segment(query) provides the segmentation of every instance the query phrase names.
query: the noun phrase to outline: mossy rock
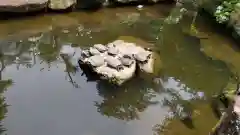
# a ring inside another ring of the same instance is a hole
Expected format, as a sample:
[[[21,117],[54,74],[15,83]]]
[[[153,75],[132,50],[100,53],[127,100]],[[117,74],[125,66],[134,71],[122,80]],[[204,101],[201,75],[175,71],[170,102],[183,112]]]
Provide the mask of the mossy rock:
[[[122,40],[126,42],[134,43],[139,46],[143,47],[147,47],[152,48],[154,47],[154,45],[143,40],[142,39],[131,36],[121,36],[116,39],[118,40]]]
[[[67,9],[76,4],[76,0],[50,0],[48,7],[51,9],[56,10],[60,10]]]

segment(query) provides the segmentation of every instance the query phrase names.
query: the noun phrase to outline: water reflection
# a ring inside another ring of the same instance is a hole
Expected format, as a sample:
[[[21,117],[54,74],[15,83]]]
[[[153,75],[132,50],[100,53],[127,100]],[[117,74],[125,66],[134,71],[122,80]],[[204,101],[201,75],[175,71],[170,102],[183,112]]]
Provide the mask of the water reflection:
[[[137,77],[132,80],[121,87],[119,87],[108,85],[103,82],[101,82],[97,83],[98,94],[104,99],[100,102],[96,102],[96,104],[95,104],[98,109],[99,113],[100,113],[106,116],[128,121],[132,120],[139,119],[139,113],[144,111],[149,105],[155,105],[159,102],[152,99],[156,96],[156,92],[159,93],[159,90],[156,84],[149,80],[145,80],[142,78]]]
[[[5,101],[5,96],[4,98],[3,93],[7,88],[8,87],[12,84],[12,81],[10,80],[1,80],[0,88],[1,92],[0,101],[0,134],[4,133],[6,130],[2,124],[2,120],[6,117],[7,109],[7,105]]]
[[[1,64],[0,73],[0,134],[3,134],[7,129],[2,125],[2,121],[6,116],[8,109],[7,111],[7,106],[8,106],[6,102],[5,103],[5,98],[3,94],[7,89],[9,87],[13,84],[13,81],[10,79],[4,79],[2,78],[2,74],[7,65],[8,64],[12,62],[12,60],[11,58],[9,62],[8,60],[10,59],[5,59],[7,56],[3,54],[0,57]]]
[[[118,134],[135,134],[131,132],[141,132],[147,129],[146,133],[152,133],[148,128],[155,124],[162,122],[168,112],[174,116],[173,123],[177,121],[176,125],[173,124],[174,131],[182,130],[178,126],[187,131],[186,128],[196,132],[199,128],[207,132],[206,126],[197,123],[196,116],[205,121],[209,119],[204,116],[210,115],[208,105],[205,99],[209,97],[228,83],[231,72],[222,61],[214,60],[206,56],[201,50],[200,43],[200,39],[183,30],[184,23],[180,20],[170,20],[167,24],[162,17],[155,19],[153,15],[147,11],[121,12],[108,14],[105,18],[99,20],[96,18],[99,14],[93,12],[93,17],[89,17],[81,23],[73,23],[71,25],[53,26],[48,30],[29,37],[23,37],[19,40],[15,39],[4,40],[2,47],[1,63],[2,69],[0,75],[8,65],[9,70],[6,76],[10,76],[13,80],[17,80],[16,87],[23,88],[18,94],[20,97],[15,98],[16,88],[13,88],[11,93],[6,94],[9,98],[9,102],[13,103],[11,115],[6,120],[11,133],[16,133],[21,130],[26,129],[25,134],[30,134],[36,132],[31,130],[40,130],[47,134],[51,133],[62,134],[66,134],[66,131],[76,134],[83,133],[87,130],[99,131],[106,134],[115,132],[115,130],[103,128],[98,128],[98,126],[108,127],[110,125],[119,131]],[[85,48],[97,43],[105,44],[118,38],[119,36],[132,37],[141,39],[149,43],[153,43],[160,56],[162,67],[157,75],[152,76],[138,75],[121,87],[112,86],[103,81],[99,81],[99,78],[87,69],[78,66],[77,61],[80,47]],[[61,53],[64,46],[72,47],[74,51],[74,55],[64,55]],[[29,118],[29,114],[31,119],[27,119],[25,125],[22,125],[22,121],[17,117]],[[31,128],[23,126],[33,124],[39,125]],[[202,106],[201,114],[196,113]],[[73,22],[78,22],[76,15]],[[22,105],[26,109],[22,109],[18,105]],[[25,74],[30,76],[22,79]],[[203,98],[198,92],[204,93]],[[23,80],[31,82],[28,85]],[[43,115],[37,116],[41,111]],[[130,125],[125,126],[124,122]],[[72,14],[68,16],[73,16],[77,14]],[[21,99],[27,99],[22,102]],[[30,114],[31,110],[35,112]],[[15,120],[14,124],[10,123]],[[212,127],[209,123],[208,127]],[[130,130],[127,126],[131,126]],[[41,79],[41,81],[35,79]],[[7,84],[11,83],[3,82]]]
[[[163,102],[163,106],[165,106],[169,107],[171,114],[169,117],[174,117],[178,119],[185,125],[189,128],[192,129],[194,128],[193,121],[192,122],[193,107],[192,100],[200,100],[204,99],[204,94],[198,95],[200,94],[196,94],[201,92],[197,92],[188,87],[184,84],[183,84],[178,80],[173,79],[175,78],[169,77],[171,78],[163,79],[162,78],[162,82],[164,87],[164,91],[167,95],[168,96],[164,98]]]
[[[160,54],[162,62],[163,60],[165,74],[168,76],[173,76],[178,79],[185,83],[188,87],[196,89],[200,89],[206,92],[209,96],[215,92],[213,91],[218,91],[224,87],[228,81],[231,73],[224,62],[217,60],[213,60],[205,55],[201,50],[200,43],[200,39],[192,36],[187,33],[183,32],[179,24],[175,25],[169,24],[171,25],[164,25],[164,28],[162,32],[162,37],[163,39],[160,48],[161,53]],[[174,31],[174,35],[175,34],[179,36],[171,36],[171,33],[168,31]],[[169,53],[172,54],[169,58]],[[163,50],[168,50],[167,52]]]

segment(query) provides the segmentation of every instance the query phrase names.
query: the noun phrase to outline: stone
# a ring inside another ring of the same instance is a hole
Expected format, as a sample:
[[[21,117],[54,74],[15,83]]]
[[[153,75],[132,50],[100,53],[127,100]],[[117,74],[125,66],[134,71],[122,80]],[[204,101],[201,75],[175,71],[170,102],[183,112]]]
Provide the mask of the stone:
[[[156,3],[161,1],[167,1],[167,0],[115,0],[115,2],[118,2],[118,3],[124,3],[124,4],[132,3],[133,1],[134,3]],[[169,0],[168,1],[169,1]]]
[[[38,11],[43,9],[47,7],[48,0],[0,0],[0,12],[29,12]]]
[[[137,2],[141,0],[116,0],[116,2],[123,3],[124,3]]]
[[[50,0],[48,6],[50,9],[55,10],[62,10],[67,9],[71,7],[76,4],[76,0]]]
[[[138,46],[134,43],[126,42],[122,40],[115,40],[114,42],[107,44],[108,51],[106,52],[99,52],[96,48],[98,47],[90,47],[90,53],[94,56],[82,58],[80,57],[79,62],[80,60],[80,64],[87,64],[91,65],[91,69],[99,75],[101,79],[105,79],[114,84],[120,85],[133,77],[138,66],[140,70],[146,73],[153,73],[154,71],[154,63],[155,61],[154,56],[152,51],[149,51],[140,46]],[[135,58],[133,56],[135,55],[139,55],[138,61],[145,61],[143,62],[137,62]],[[111,47],[113,49],[112,53],[117,55],[109,55],[109,52],[111,52]],[[103,45],[101,45],[101,47],[106,47]],[[136,65],[138,64],[139,66]]]

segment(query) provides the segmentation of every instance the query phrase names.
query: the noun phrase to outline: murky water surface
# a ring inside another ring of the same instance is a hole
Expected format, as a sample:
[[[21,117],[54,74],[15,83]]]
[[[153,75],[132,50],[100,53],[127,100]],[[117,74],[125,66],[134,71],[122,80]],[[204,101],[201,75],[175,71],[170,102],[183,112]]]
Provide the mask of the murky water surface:
[[[168,5],[145,7],[140,11],[134,7],[106,9],[95,12],[83,13],[83,12],[58,15],[45,15],[14,20],[0,21],[1,63],[0,67],[1,91],[6,90],[2,96],[0,109],[4,133],[11,135],[134,135],[143,135],[160,134],[161,125],[168,117],[179,115],[179,109],[191,110],[193,121],[192,125],[185,124],[177,117],[169,122],[164,130],[164,134],[175,135],[206,135],[217,121],[210,108],[208,101],[211,96],[227,86],[231,81],[230,76],[234,73],[240,71],[240,66],[238,61],[240,56],[239,52],[233,49],[235,44],[227,37],[219,33],[205,20],[199,15],[192,26],[190,16],[185,16],[179,24],[168,24],[164,21],[172,12],[173,8]],[[69,60],[63,59],[60,55],[61,46],[70,45],[76,49],[90,46],[96,43],[104,44],[120,38],[132,42],[153,45],[159,54],[161,62],[157,63],[158,71],[153,75],[139,75],[119,88],[111,86],[104,82],[95,80],[94,76],[87,74],[78,67],[75,69],[76,57]]]

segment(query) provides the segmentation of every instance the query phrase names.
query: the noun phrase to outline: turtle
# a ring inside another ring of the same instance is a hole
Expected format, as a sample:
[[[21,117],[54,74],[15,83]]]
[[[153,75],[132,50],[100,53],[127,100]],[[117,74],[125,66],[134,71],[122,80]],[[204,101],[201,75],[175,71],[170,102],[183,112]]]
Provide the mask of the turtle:
[[[123,66],[120,60],[111,56],[107,56],[105,60],[106,61],[108,66],[117,70],[117,71],[121,71],[123,68]]]
[[[123,55],[120,59],[123,65],[129,67],[134,63],[134,61],[133,57],[132,57],[128,55]]]
[[[115,47],[117,46],[112,43],[108,43],[107,46],[108,48]]]
[[[118,49],[114,47],[110,47],[108,50],[108,55],[114,56],[118,54],[119,50],[118,52]]]
[[[148,61],[151,57],[151,52],[147,51],[142,51],[136,54],[134,54],[134,58],[139,62],[143,64],[147,63]]]
[[[123,40],[116,40],[113,42],[111,43],[114,44],[116,46],[121,45],[125,43]]]
[[[90,47],[89,51],[91,55],[100,55],[101,54],[96,48]]]
[[[96,48],[99,52],[105,52],[107,49],[107,47],[101,44],[96,44],[92,47]]]
[[[93,67],[93,68],[102,66],[103,64],[104,66],[104,57],[99,55],[95,55],[90,57],[89,57],[87,61],[87,64]]]
[[[152,52],[153,51],[152,48],[150,48],[146,47],[145,49],[144,47],[144,50]]]
[[[85,49],[87,50],[82,50],[81,52],[81,56],[84,58],[90,57],[90,53],[89,50]]]

